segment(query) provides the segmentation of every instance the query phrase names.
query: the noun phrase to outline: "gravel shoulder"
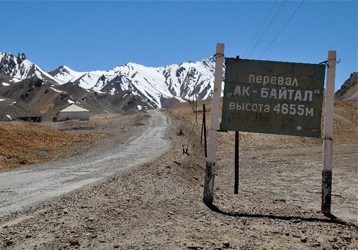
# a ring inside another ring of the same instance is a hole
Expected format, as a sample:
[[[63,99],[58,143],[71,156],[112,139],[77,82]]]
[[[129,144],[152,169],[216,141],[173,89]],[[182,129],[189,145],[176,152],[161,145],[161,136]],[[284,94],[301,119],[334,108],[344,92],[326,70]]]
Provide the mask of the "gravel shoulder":
[[[334,159],[337,165],[332,210],[336,218],[325,217],[319,211],[320,200],[319,189],[321,166],[320,146],[303,146],[295,148],[241,151],[241,178],[239,195],[233,195],[233,151],[219,151],[215,190],[214,207],[208,208],[202,201],[203,183],[205,164],[202,146],[199,142],[200,135],[192,125],[172,118],[172,122],[168,136],[171,142],[168,150],[151,162],[121,173],[108,179],[44,202],[28,209],[0,219],[0,249],[358,249],[358,229],[353,216],[357,214],[357,177],[357,158],[356,143],[336,144]],[[180,128],[185,135],[178,136]]]

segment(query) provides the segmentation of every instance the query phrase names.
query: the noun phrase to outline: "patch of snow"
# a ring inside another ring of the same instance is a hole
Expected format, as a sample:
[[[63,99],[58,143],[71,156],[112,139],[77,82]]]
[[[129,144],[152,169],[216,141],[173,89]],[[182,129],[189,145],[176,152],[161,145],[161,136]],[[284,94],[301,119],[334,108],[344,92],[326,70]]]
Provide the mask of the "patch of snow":
[[[10,86],[10,84],[8,83],[3,82],[2,85],[5,86]]]
[[[58,93],[67,93],[63,91],[61,91],[52,87],[50,87],[52,90]]]
[[[9,118],[9,120],[11,120],[13,119],[9,116],[11,115],[7,115],[5,116]]]
[[[21,81],[21,79],[14,78],[10,80],[8,81],[14,83]]]
[[[142,110],[144,108],[140,105],[137,105],[138,110]]]
[[[37,78],[42,79],[42,76],[40,72],[36,71],[35,72],[35,76],[36,74]]]
[[[5,101],[5,99],[0,99],[0,103],[2,101]]]
[[[10,106],[16,104],[16,101],[13,101],[10,105],[9,103]]]
[[[68,100],[69,105],[70,104],[74,104],[75,102],[69,99]]]

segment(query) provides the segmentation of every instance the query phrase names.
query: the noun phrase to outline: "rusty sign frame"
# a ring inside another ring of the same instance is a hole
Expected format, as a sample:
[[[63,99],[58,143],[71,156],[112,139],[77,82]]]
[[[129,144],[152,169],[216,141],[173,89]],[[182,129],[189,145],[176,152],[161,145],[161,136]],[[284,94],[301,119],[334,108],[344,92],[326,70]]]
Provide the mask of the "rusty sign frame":
[[[324,87],[325,69],[325,65],[317,64],[295,63],[225,58],[226,67],[225,82],[222,117],[222,121],[220,125],[220,130],[242,131],[251,132],[289,135],[321,138],[321,121]]]

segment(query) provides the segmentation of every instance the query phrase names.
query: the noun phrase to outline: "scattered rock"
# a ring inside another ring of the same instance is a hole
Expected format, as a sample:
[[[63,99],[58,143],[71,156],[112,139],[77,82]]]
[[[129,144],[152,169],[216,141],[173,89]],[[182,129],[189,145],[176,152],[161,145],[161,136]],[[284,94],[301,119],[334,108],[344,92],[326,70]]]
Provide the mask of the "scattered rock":
[[[225,248],[229,248],[230,247],[230,243],[228,242],[223,242],[224,249]]]
[[[302,241],[300,242],[306,243],[307,241],[307,236],[303,235],[300,240]]]
[[[190,245],[192,246],[187,246],[188,249],[192,249],[197,250],[198,249],[202,249],[205,247],[198,245]]]
[[[352,237],[350,236],[344,236],[341,238],[345,240],[345,241],[350,243],[352,241]]]
[[[183,130],[181,128],[180,130],[177,134],[177,136],[184,136]]]
[[[15,243],[11,240],[6,240],[5,242],[6,246],[10,246],[11,245]]]
[[[218,247],[215,243],[211,243],[208,249],[211,250],[221,250],[221,247]]]
[[[340,247],[336,244],[332,244],[332,249],[340,249]]]
[[[322,245],[318,242],[314,243],[313,242],[312,247],[320,247]]]
[[[73,246],[79,246],[80,244],[78,239],[76,238],[71,238],[70,241],[70,245]]]

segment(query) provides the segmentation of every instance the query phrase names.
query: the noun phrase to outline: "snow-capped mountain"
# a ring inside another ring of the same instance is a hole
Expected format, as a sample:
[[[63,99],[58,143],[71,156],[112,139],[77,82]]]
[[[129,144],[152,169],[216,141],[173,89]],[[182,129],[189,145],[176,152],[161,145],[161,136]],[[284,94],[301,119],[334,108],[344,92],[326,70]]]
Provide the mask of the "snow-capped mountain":
[[[62,66],[52,71],[46,72],[38,66],[27,59],[25,55],[20,53],[17,57],[9,53],[0,53],[0,77],[11,77],[5,84],[9,84],[35,76],[40,79],[55,85],[62,85],[66,83],[71,82],[85,89],[100,92],[104,92],[112,94],[112,95],[128,91],[146,101],[149,107],[158,108],[162,108],[179,101],[186,101],[196,99],[205,99],[211,97],[213,92],[212,88],[214,80],[215,63],[215,59],[211,57],[197,62],[187,62],[160,67],[148,67],[134,63],[128,63],[107,71],[78,72],[66,66]]]
[[[111,70],[105,71],[77,72],[66,66],[62,66],[53,71],[49,72],[58,82],[64,83],[70,81],[86,89],[90,89],[100,92],[105,92],[113,94],[128,90],[134,94],[142,97],[148,101],[154,109],[163,107],[163,101],[169,98],[173,98],[179,101],[185,101],[193,99],[193,95],[197,95],[198,99],[205,99],[212,96],[212,83],[214,80],[214,64],[215,60],[212,57],[198,62],[193,62],[177,64],[157,68],[147,67],[134,63],[129,63],[115,68]]]
[[[19,53],[17,57],[9,53],[4,53],[0,52],[0,74],[5,75],[11,77],[11,82],[18,82],[25,79],[35,76],[40,79],[44,80],[53,84],[57,84],[57,81],[53,77],[43,70],[38,66],[27,59],[25,53]]]

